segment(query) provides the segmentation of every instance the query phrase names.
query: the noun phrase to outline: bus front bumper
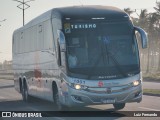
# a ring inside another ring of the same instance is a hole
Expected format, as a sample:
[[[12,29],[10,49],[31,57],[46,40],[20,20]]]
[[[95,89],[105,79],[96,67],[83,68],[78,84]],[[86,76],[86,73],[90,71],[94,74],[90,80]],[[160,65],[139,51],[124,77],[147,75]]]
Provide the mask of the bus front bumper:
[[[98,104],[109,104],[122,103],[137,102],[141,102],[143,93],[142,92],[142,86],[140,85],[137,86],[132,88],[128,90],[123,90],[125,91],[115,93],[107,94],[108,93],[104,94],[94,93],[87,92],[83,90],[76,90],[72,88],[69,87],[68,90],[67,94],[61,93],[61,103],[65,105],[70,107],[77,106],[82,106]]]

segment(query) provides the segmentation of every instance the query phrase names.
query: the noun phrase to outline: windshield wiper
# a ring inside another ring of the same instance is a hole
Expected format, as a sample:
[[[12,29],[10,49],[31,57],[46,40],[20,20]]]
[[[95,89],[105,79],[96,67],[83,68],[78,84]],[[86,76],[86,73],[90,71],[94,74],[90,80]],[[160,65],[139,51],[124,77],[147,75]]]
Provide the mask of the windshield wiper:
[[[124,72],[120,66],[119,62],[117,60],[114,55],[110,53],[107,47],[107,44],[103,43],[105,44],[106,54],[107,52],[107,57],[109,57],[110,55],[110,57],[113,61],[119,72],[119,73],[125,77],[129,76]],[[109,61],[109,58],[108,59]]]
[[[104,53],[102,51],[100,55],[99,53],[99,56],[96,58],[98,58],[94,64],[93,67],[92,71],[94,71],[96,67],[101,59],[102,56],[104,60]],[[89,78],[93,75],[91,74],[89,75],[88,73],[88,79],[91,79]]]
[[[114,55],[112,55],[109,51],[107,47],[107,44],[105,43],[102,45],[101,43],[102,47],[101,45],[102,51],[100,55],[99,53],[99,57],[98,55],[97,59],[94,64],[93,67],[92,71],[94,71],[96,67],[101,59],[102,57],[103,59],[103,61],[105,65],[107,61],[109,65],[109,58],[111,58],[112,59],[114,64],[117,68],[120,74],[124,76],[125,77],[129,76],[124,72],[120,66],[119,62],[117,60]],[[88,77],[88,79],[90,79],[92,75],[93,74],[89,74]],[[106,57],[104,56],[107,55]],[[104,48],[105,46],[105,50]]]

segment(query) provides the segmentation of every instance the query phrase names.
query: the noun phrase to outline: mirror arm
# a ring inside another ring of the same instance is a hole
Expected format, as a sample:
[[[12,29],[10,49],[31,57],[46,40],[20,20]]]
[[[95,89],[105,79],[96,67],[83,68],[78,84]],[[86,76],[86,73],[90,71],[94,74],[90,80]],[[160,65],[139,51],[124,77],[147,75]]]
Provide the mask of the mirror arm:
[[[148,39],[147,34],[142,28],[134,26],[134,29],[140,33],[142,44],[142,48],[147,48]]]

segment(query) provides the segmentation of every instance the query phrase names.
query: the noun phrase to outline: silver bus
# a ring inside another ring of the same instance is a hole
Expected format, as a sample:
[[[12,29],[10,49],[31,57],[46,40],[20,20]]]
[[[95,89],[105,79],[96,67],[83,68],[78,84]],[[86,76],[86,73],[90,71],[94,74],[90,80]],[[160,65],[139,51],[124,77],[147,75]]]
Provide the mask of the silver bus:
[[[134,26],[129,16],[123,11],[117,8],[108,6],[75,6],[71,7],[54,8],[37,17],[22,27],[14,31],[13,36],[13,61],[14,77],[15,89],[21,93],[23,100],[27,102],[31,100],[32,97],[36,97],[42,99],[54,102],[56,106],[57,110],[62,110],[67,107],[73,107],[103,104],[113,104],[115,110],[123,109],[126,103],[133,102],[141,102],[142,98],[142,80],[139,55],[138,42],[137,38],[139,38],[141,42],[142,48],[146,48],[148,39],[145,31],[138,27]]]

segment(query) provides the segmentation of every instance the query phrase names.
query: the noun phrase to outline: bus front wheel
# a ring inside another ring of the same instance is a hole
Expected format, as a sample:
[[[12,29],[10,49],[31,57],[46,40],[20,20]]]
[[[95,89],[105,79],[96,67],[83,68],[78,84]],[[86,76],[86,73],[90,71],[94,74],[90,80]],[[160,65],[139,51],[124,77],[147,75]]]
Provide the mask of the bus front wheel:
[[[124,108],[125,107],[125,103],[116,103],[118,104],[113,104],[115,110],[119,110]]]
[[[69,108],[61,103],[60,100],[58,92],[55,94],[54,101],[55,99],[55,104],[57,111],[64,111],[69,110]]]

